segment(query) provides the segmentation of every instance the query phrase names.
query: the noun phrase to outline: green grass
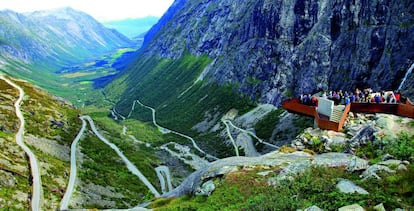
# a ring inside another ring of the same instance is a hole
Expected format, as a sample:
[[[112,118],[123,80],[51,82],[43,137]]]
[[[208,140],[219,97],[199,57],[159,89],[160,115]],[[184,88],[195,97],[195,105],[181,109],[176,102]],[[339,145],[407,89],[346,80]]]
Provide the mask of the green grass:
[[[92,183],[106,187],[110,186],[115,188],[116,192],[122,194],[123,198],[117,198],[109,199],[116,201],[117,208],[127,208],[124,203],[135,205],[143,202],[145,196],[147,195],[148,191],[147,187],[139,180],[137,176],[131,173],[126,166],[114,151],[110,147],[106,145],[93,135],[90,132],[80,143],[82,153],[84,153],[89,159],[84,159],[81,168],[78,170],[79,176],[83,182]],[[137,154],[137,148],[130,145],[125,145],[131,149],[136,156],[134,157],[144,157],[148,154],[142,153]],[[129,152],[123,151],[126,149],[121,149],[128,158],[133,162],[137,160],[131,157]],[[148,173],[148,169],[143,169],[142,165],[138,167],[144,175]],[[93,204],[83,205],[90,208],[108,208],[106,207],[97,207]],[[149,180],[153,182],[154,178]]]
[[[0,138],[3,138],[8,136],[11,135],[4,132],[0,131]]]
[[[408,133],[407,131],[403,131],[398,134],[396,138],[392,136],[388,135],[382,136],[384,137],[378,138],[372,142],[368,142],[367,144],[360,147],[356,150],[358,156],[364,156],[370,159],[380,159],[382,155],[386,154],[390,154],[396,158],[402,160],[414,161],[414,133]]]

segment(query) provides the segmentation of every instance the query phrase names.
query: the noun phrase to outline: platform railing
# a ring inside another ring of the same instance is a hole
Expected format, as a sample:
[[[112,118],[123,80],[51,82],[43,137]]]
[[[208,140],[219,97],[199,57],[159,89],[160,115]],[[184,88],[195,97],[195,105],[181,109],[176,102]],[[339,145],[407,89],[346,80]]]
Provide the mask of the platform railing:
[[[349,112],[362,113],[383,113],[392,114],[405,117],[414,118],[414,105],[408,98],[405,103],[394,104],[384,103],[351,103],[346,106],[344,110],[341,118],[338,123],[325,119],[321,118],[316,108],[317,107],[301,104],[298,98],[292,98],[282,102],[282,107],[291,112],[313,117],[316,124],[319,128],[327,130],[341,131],[346,120],[347,116]]]

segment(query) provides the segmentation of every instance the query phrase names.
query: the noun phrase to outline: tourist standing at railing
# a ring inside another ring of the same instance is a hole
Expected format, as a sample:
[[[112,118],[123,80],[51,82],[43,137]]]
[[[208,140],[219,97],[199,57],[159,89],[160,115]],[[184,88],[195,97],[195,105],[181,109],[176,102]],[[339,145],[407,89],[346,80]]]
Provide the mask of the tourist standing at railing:
[[[387,98],[386,102],[389,103],[396,103],[397,102],[393,93],[391,92],[390,92],[387,97]]]
[[[345,106],[351,103],[351,101],[349,97],[345,97]]]
[[[303,93],[299,96],[299,100],[301,104],[302,103],[303,105],[304,101],[304,94]]]
[[[356,100],[355,96],[351,91],[350,97],[349,95],[350,102],[355,102]]]
[[[375,98],[375,103],[379,104],[380,102],[381,104],[381,96],[378,94],[376,94],[374,98]]]
[[[397,103],[400,103],[401,101],[401,95],[400,90],[396,90],[398,91],[393,95],[395,95],[395,99]]]

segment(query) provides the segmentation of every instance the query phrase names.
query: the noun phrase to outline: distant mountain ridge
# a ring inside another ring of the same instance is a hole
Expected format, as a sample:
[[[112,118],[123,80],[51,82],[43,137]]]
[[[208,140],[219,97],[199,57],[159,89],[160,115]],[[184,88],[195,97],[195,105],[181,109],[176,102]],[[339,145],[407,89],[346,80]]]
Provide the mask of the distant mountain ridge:
[[[4,71],[12,75],[28,78],[35,80],[42,80],[42,76],[60,66],[81,61],[89,58],[98,56],[106,52],[110,52],[117,48],[132,46],[133,42],[123,35],[115,30],[106,28],[100,23],[85,13],[69,8],[63,8],[49,11],[43,11],[21,14],[8,10],[0,11],[0,60],[5,66]],[[30,70],[26,69],[28,66]]]
[[[159,18],[160,17],[149,16],[148,17],[140,18],[134,18],[119,20],[103,22],[102,24],[106,27],[115,29],[126,36],[131,39],[138,38],[142,38],[145,34],[152,26],[158,22]]]

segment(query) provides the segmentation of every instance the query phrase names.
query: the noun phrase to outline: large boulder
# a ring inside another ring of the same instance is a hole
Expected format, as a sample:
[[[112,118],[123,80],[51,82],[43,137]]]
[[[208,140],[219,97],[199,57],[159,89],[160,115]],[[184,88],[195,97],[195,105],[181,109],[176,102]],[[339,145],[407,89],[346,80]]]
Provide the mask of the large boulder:
[[[213,181],[212,180],[208,180],[210,181],[205,182],[201,187],[196,190],[195,195],[208,196],[210,196],[215,189],[215,185]]]
[[[340,179],[339,183],[336,186],[336,188],[340,190],[340,192],[347,193],[352,193],[365,194],[369,194],[366,190],[356,185],[351,181],[344,179]]]
[[[362,145],[365,145],[369,142],[371,142],[375,140],[375,133],[378,131],[373,126],[369,125],[359,131],[350,141],[350,146],[353,147],[358,147]]]

